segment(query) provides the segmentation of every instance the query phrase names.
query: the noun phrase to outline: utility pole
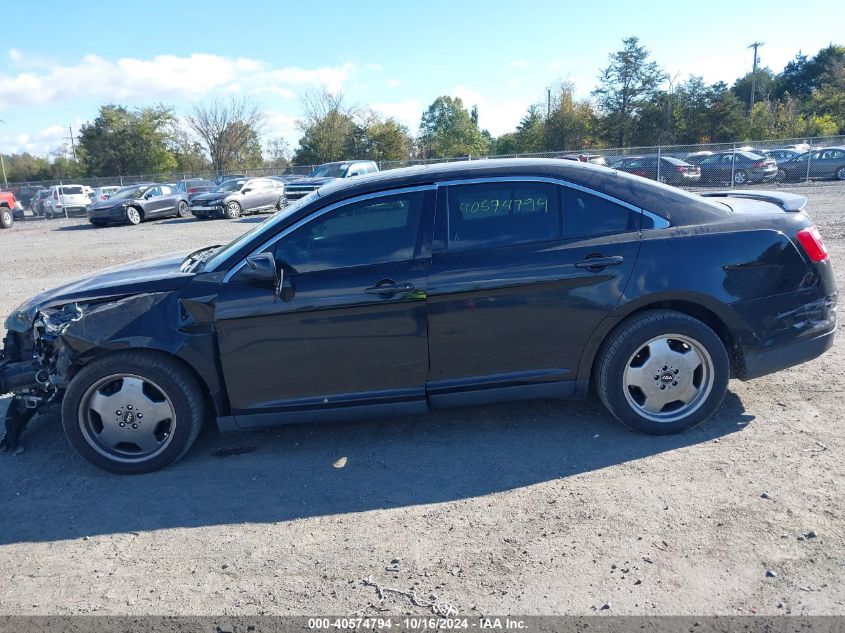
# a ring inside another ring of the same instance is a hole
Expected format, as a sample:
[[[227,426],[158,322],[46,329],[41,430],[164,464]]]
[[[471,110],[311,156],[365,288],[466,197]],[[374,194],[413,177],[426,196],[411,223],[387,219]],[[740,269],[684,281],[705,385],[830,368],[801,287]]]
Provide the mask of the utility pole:
[[[547,121],[548,121],[550,117],[551,101],[551,88],[547,88]]]
[[[764,42],[755,42],[749,45],[748,48],[753,48],[754,50],[752,74],[752,84],[750,100],[750,109],[752,109],[755,101],[756,85],[756,75],[758,60],[758,48],[764,45]]]
[[[69,139],[71,143],[73,160],[76,161],[77,159],[75,151],[75,146],[73,133],[71,124],[68,126],[69,132]]]

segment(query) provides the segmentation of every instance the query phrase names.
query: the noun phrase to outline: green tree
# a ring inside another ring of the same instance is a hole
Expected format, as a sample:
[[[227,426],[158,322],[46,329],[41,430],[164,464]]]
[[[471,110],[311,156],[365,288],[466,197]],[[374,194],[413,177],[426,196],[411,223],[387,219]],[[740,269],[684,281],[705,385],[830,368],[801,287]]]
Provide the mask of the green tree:
[[[46,158],[34,156],[26,152],[20,154],[4,155],[3,157],[7,180],[10,182],[28,182],[44,180],[49,180],[51,177],[51,164]]]
[[[357,115],[345,141],[346,156],[350,158],[363,159],[370,159],[376,161],[395,161],[404,160],[409,157],[412,142],[409,136],[407,128],[392,118],[383,119],[374,112],[368,111]]]
[[[294,154],[294,162],[298,164],[314,164],[339,160],[343,159],[348,143],[348,138],[353,132],[355,110],[345,102],[344,94],[340,92],[334,93],[325,90],[306,93],[302,100],[304,115],[296,124],[303,134],[299,141],[299,145]]]
[[[176,168],[177,163],[170,149],[172,127],[175,120],[172,110],[164,105],[130,110],[124,106],[109,104],[100,107],[98,115],[92,122],[84,124],[80,129],[78,151],[85,172],[92,176],[110,176],[149,173],[160,173],[169,172]]]
[[[256,104],[246,98],[242,99],[234,98],[227,102],[217,99],[209,103],[196,106],[187,120],[188,125],[197,136],[210,157],[212,166],[217,171],[246,168],[260,165],[263,160],[261,150],[261,137],[263,132],[264,116]]]
[[[482,156],[488,151],[489,142],[463,104],[462,99],[443,95],[437,98],[422,115],[419,133],[418,143],[425,157],[436,158],[443,158],[465,156]]]
[[[581,149],[589,145],[596,145],[598,140],[595,136],[596,116],[590,103],[585,100],[579,101],[575,100],[575,86],[570,83],[562,83],[552,97],[549,115],[545,123],[545,131],[544,150],[562,150]]]
[[[740,102],[744,104],[747,111],[750,107],[750,100],[753,83],[755,95],[755,103],[761,101],[767,101],[772,98],[776,90],[777,78],[773,72],[767,67],[762,68],[758,68],[756,72],[756,80],[754,74],[750,72],[737,79],[732,86],[731,90]]]
[[[602,123],[609,139],[621,147],[625,146],[636,125],[642,109],[651,99],[666,75],[655,62],[649,60],[649,51],[639,44],[638,37],[630,37],[623,40],[623,48],[610,55],[610,65],[602,71],[599,77],[599,85],[593,92],[603,117]]]

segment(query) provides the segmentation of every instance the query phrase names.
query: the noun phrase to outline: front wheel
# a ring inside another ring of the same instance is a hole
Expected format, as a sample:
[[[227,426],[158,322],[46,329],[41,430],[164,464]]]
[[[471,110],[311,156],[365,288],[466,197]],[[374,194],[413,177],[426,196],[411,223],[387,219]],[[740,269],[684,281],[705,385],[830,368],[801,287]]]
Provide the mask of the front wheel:
[[[142,217],[140,211],[135,207],[127,207],[125,216],[127,224],[132,225],[137,225],[141,223]]]
[[[748,179],[747,174],[742,170],[740,170],[735,172],[733,177],[733,181],[735,185],[743,185],[747,183]]]
[[[11,227],[14,220],[12,212],[6,207],[2,207],[0,210],[0,229],[7,229]]]
[[[608,337],[599,353],[595,374],[599,396],[607,408],[620,422],[634,429],[651,434],[667,434],[685,431],[705,421],[716,411],[725,395],[730,374],[730,364],[726,348],[714,331],[704,323],[688,315],[670,310],[646,311],[620,324]]]
[[[225,217],[229,219],[237,219],[241,214],[241,206],[237,202],[233,201],[227,204],[225,210]]]
[[[785,169],[781,168],[779,168],[776,175],[775,180],[778,182],[785,182],[787,178],[787,175]]]
[[[115,353],[92,362],[81,369],[68,386],[62,405],[62,423],[69,442],[78,453],[95,466],[116,474],[137,474],[158,470],[174,462],[187,452],[199,433],[203,418],[203,397],[197,381],[181,366],[163,355],[146,352],[126,351]]]

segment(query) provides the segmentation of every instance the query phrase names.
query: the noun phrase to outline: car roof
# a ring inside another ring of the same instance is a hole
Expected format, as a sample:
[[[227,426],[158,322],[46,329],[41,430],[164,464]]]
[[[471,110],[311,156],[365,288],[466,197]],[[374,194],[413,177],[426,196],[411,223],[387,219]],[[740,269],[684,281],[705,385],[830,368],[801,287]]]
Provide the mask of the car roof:
[[[600,192],[657,214],[676,224],[691,224],[724,217],[723,206],[690,193],[606,167],[592,164],[558,159],[514,158],[510,159],[486,159],[415,166],[377,172],[350,179],[339,179],[318,189],[320,199],[327,204],[354,196],[396,187],[416,186],[454,180],[470,180],[476,178],[527,176],[554,178]]]

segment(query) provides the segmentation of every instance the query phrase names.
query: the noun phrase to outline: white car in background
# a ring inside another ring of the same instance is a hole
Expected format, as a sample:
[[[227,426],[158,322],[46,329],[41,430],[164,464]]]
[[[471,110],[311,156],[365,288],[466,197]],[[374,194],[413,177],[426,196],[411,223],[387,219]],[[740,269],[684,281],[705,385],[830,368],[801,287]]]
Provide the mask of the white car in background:
[[[113,194],[121,188],[120,186],[105,186],[94,189],[93,191],[89,196],[91,203],[93,203],[104,200],[108,200]]]
[[[67,184],[65,185],[55,185],[50,188],[48,197],[44,202],[44,214],[47,219],[68,215],[75,213],[81,214],[85,214],[88,206],[91,204],[91,199],[85,192],[83,185],[73,184]]]

